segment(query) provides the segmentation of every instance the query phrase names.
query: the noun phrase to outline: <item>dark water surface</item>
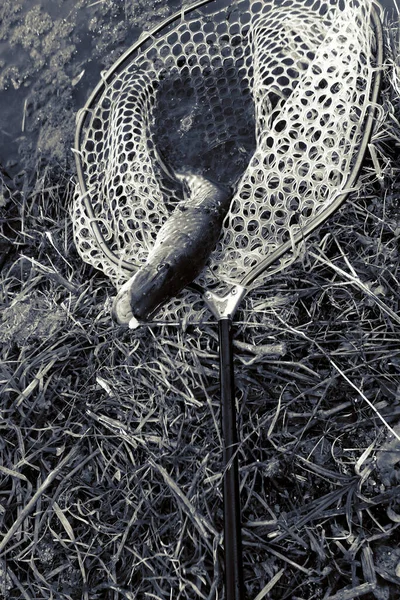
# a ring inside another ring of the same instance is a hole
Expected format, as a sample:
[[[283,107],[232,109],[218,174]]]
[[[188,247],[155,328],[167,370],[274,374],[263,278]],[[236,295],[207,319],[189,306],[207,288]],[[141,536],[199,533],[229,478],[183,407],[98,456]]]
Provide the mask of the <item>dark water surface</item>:
[[[150,28],[181,7],[181,0],[141,0],[137,1],[113,0],[1,0],[0,7],[0,164],[13,175],[22,168],[33,168],[36,162],[64,165],[73,159],[69,149],[72,144],[76,111],[84,104],[89,94],[99,80],[101,71],[110,67],[119,55],[136,40],[142,30]],[[394,0],[384,0],[383,5],[395,18]]]
[[[110,67],[119,55],[136,40],[143,30],[150,28],[181,7],[181,0],[140,0],[136,2],[115,0],[0,0],[0,164],[13,175],[20,169],[29,156],[35,155],[35,159],[42,157],[44,161],[64,161],[62,145],[72,144],[75,115],[99,80],[101,71]]]

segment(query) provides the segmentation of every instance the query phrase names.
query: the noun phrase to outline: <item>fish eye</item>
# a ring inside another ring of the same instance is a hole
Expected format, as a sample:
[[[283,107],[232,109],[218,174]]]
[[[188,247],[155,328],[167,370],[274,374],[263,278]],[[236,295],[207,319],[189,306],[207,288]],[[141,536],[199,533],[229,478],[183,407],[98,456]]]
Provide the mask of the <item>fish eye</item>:
[[[171,266],[167,263],[160,263],[157,267],[157,271],[166,270],[168,270],[170,267]]]

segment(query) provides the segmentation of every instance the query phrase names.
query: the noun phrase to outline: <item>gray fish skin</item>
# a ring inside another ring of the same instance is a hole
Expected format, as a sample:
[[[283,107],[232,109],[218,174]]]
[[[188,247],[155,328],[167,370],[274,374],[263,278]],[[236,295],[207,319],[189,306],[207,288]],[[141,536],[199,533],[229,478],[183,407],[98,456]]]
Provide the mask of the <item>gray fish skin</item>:
[[[183,175],[179,177],[185,181],[190,192],[190,198],[179,203],[171,215],[159,230],[154,246],[148,256],[147,261],[131,279],[129,285],[129,300],[132,313],[137,319],[144,320],[148,319],[156,309],[175,296],[201,273],[219,238],[223,221],[231,202],[233,193],[231,188],[200,175]],[[115,309],[113,314],[117,321],[121,322]]]

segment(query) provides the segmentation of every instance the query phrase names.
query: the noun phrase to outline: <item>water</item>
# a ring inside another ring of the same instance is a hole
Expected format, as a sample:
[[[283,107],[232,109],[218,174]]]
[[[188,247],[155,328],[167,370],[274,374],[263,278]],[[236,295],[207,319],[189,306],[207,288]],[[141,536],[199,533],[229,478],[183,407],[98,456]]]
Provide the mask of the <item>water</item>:
[[[12,176],[27,165],[29,170],[38,160],[52,165],[57,162],[64,167],[71,159],[70,148],[73,142],[75,115],[99,80],[101,71],[110,67],[119,55],[136,40],[142,30],[153,26],[163,18],[180,7],[180,0],[140,0],[136,2],[121,0],[3,0],[0,4],[0,163]]]
[[[52,165],[66,166],[73,156],[69,150],[73,143],[74,121],[76,112],[85,102],[90,92],[100,79],[100,71],[109,67],[122,52],[133,43],[143,29],[153,26],[164,17],[181,7],[181,0],[140,0],[136,2],[120,0],[2,0],[0,15],[0,163],[13,175],[26,166],[33,168],[36,161]],[[384,0],[383,4],[388,12],[395,16],[395,0]]]

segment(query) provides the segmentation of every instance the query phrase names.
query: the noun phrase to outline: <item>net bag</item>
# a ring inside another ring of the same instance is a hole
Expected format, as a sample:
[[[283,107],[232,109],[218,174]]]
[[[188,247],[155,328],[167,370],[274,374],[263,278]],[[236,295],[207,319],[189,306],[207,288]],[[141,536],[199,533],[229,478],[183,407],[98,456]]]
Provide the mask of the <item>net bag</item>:
[[[376,39],[370,22],[374,4],[367,0],[317,0],[249,1],[237,0],[233,2],[199,2],[132,47],[104,77],[78,118],[76,149],[79,180],[72,210],[75,242],[82,259],[105,273],[117,289],[144,263],[160,228],[185,194],[184,183],[170,175],[186,168],[234,185],[235,192],[216,247],[198,281],[203,287],[221,289],[228,283],[259,285],[274,272],[293,261],[295,246],[354,185],[360,146],[364,135],[366,113],[371,109],[376,68]],[[206,310],[194,292],[186,290],[160,310],[166,319]],[[279,254],[283,247],[289,252]]]

